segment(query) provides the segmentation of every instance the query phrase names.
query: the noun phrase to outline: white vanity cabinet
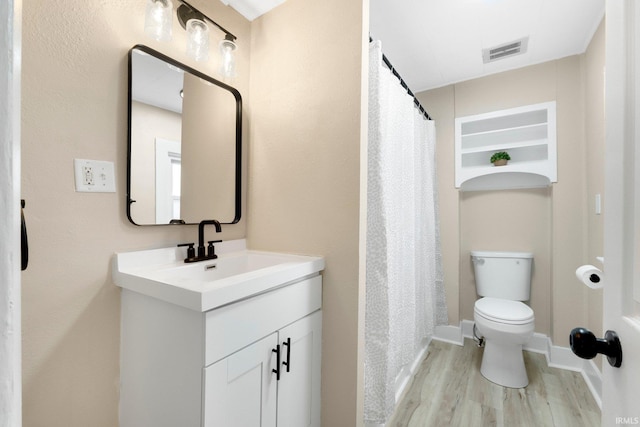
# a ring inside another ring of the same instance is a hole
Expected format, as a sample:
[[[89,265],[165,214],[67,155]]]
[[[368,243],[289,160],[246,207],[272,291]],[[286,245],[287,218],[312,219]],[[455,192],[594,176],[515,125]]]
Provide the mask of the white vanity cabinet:
[[[197,311],[126,289],[122,290],[122,327],[120,425],[124,427],[185,427],[320,426],[321,299],[321,276],[317,274],[208,311]]]
[[[319,311],[205,368],[204,379],[204,426],[209,427],[223,426],[234,427],[256,426],[273,427],[320,426],[319,402],[321,326],[321,315]],[[277,351],[280,351],[281,363],[277,364]],[[279,381],[278,372],[274,372],[274,366],[279,366]]]

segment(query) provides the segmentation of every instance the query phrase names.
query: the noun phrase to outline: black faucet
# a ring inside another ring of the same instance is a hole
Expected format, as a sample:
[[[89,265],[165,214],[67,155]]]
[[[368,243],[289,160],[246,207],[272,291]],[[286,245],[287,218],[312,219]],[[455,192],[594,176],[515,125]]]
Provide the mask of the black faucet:
[[[204,220],[199,223],[198,230],[198,240],[197,257],[193,247],[194,243],[179,244],[178,246],[189,246],[187,253],[187,257],[184,261],[185,263],[189,263],[212,259],[216,259],[215,248],[213,244],[221,242],[223,240],[216,240],[208,241],[208,246],[205,254],[204,237],[204,225],[214,225],[217,233],[222,232],[220,222],[216,220]]]
[[[222,232],[220,222],[216,220],[204,220],[199,223],[198,230],[198,258],[207,259],[218,258],[214,253],[210,253],[209,256],[205,255],[204,238],[204,225],[214,225],[217,233]],[[213,243],[216,243],[220,241],[209,241],[209,248],[211,252],[213,249]]]

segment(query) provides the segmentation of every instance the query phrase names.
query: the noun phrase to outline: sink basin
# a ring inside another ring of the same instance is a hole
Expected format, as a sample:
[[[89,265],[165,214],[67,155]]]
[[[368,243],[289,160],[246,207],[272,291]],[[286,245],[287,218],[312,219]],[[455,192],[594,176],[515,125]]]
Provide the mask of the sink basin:
[[[268,291],[291,281],[318,274],[324,267],[324,258],[247,250],[237,240],[216,245],[216,250],[219,255],[217,259],[185,264],[186,250],[182,248],[168,248],[115,254],[113,266],[113,276],[115,284],[123,288],[198,311],[206,311]]]
[[[188,286],[202,287],[212,282],[238,275],[247,274],[270,267],[290,265],[301,261],[290,256],[250,251],[243,251],[221,256],[217,259],[199,262],[194,264],[186,264],[155,268],[147,276],[155,280]]]

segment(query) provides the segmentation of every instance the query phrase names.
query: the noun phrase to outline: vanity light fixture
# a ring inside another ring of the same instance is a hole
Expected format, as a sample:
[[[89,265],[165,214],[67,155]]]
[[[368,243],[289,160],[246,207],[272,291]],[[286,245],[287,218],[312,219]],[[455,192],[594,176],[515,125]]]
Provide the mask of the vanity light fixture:
[[[237,46],[233,39],[228,35],[220,42],[219,46],[220,52],[222,56],[222,60],[219,73],[226,78],[233,78],[236,76],[235,59],[235,53]]]
[[[187,54],[196,61],[204,62],[209,59],[209,28],[204,20],[192,18],[186,22],[187,40]]]
[[[208,22],[225,34],[224,39],[220,41],[219,46],[221,58],[220,74],[226,78],[232,78],[236,76],[235,53],[237,49],[235,36],[217,23],[184,0],[177,0],[180,4],[176,11],[178,21],[187,33],[187,54],[196,61],[207,61],[209,57],[209,27]],[[151,37],[157,40],[167,41],[171,39],[171,12],[173,8],[171,0],[147,0],[147,7],[145,21],[145,32]]]
[[[152,38],[159,41],[167,41],[171,40],[172,34],[172,19],[171,19],[173,8],[172,0],[147,0],[145,16],[145,33]]]

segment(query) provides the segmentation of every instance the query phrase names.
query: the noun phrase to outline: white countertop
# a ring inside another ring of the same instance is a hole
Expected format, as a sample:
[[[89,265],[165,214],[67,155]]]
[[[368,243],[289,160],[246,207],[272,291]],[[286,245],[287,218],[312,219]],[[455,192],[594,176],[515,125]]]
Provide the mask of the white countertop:
[[[305,277],[317,275],[325,267],[324,258],[319,257],[247,250],[245,239],[219,243],[215,245],[218,258],[194,263],[183,263],[186,256],[186,247],[173,247],[132,252],[116,253],[113,260],[113,281],[120,287],[194,310],[203,312],[268,291]]]

